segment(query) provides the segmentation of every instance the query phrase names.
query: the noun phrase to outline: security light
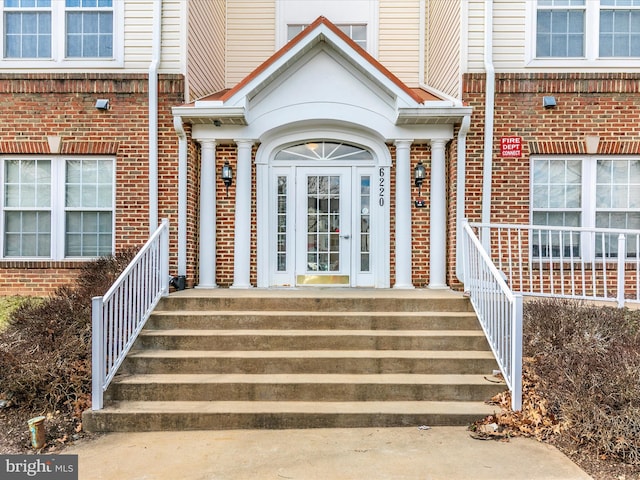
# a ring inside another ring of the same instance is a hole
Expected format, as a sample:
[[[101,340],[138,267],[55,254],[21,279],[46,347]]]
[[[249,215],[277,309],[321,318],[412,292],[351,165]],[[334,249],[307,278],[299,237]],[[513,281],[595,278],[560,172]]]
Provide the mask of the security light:
[[[109,100],[107,99],[98,99],[96,102],[95,107],[96,109],[101,110],[108,110],[109,108]]]
[[[543,99],[543,108],[548,109],[556,107],[556,98],[553,96],[544,96]]]

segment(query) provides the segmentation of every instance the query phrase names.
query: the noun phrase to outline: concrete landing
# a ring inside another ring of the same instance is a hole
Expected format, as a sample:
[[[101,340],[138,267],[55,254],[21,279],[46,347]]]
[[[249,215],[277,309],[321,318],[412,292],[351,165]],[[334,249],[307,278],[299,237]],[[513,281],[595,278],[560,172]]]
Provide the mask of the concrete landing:
[[[162,432],[140,433],[111,433],[66,449],[63,454],[79,454],[79,480],[148,480],[152,479],[211,480],[271,479],[326,480],[360,479],[369,480],[471,480],[586,480],[591,478],[556,449],[531,439],[515,438],[508,442],[473,440],[464,427],[437,427],[422,431],[416,427],[400,428],[326,429],[274,431],[270,430]]]

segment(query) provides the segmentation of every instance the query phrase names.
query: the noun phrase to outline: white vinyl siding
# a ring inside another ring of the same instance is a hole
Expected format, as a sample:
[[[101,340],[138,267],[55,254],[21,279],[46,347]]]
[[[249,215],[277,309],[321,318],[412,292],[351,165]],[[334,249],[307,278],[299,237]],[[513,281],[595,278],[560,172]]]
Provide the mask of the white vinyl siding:
[[[125,21],[124,46],[125,70],[133,72],[148,72],[152,60],[153,24],[153,2],[142,0],[126,0],[125,9]],[[162,0],[162,55],[159,69],[161,73],[185,73],[185,61],[183,60],[186,50],[184,46],[186,42],[186,24],[187,4],[185,0]]]
[[[457,98],[460,94],[460,5],[456,2],[433,2],[428,11],[427,32],[428,30],[427,43],[426,77],[423,81],[428,85]]]
[[[151,41],[150,32],[152,31],[153,15],[152,5],[148,2],[136,1],[128,1],[125,5],[125,69],[140,71],[148,70],[151,57]]]
[[[494,48],[494,66],[497,71],[511,71],[515,69],[520,69],[524,67],[525,45],[525,33],[526,13],[525,2],[496,2],[494,5],[494,32],[493,36]]]
[[[520,1],[501,1],[493,2],[493,60],[495,71],[523,71],[525,64],[525,39],[526,3],[532,0]],[[469,26],[467,67],[469,72],[484,72],[485,14],[485,2],[481,0],[469,0],[468,9],[468,20]]]
[[[189,5],[188,57],[187,66],[187,101],[191,101],[208,94],[222,90],[225,86],[224,79],[225,57],[225,35],[226,31],[225,10],[225,2],[191,1]]]
[[[467,14],[468,20],[468,40],[467,52],[468,58],[466,62],[467,66],[467,71],[471,73],[485,71],[484,64],[484,25],[485,21],[484,0],[468,0],[468,10]]]
[[[379,7],[379,48],[378,60],[386,67],[408,85],[415,86],[419,84],[420,29],[420,2],[416,0],[380,0]]]
[[[259,1],[236,0],[227,3],[227,18],[226,87],[232,88],[275,52],[275,0]]]

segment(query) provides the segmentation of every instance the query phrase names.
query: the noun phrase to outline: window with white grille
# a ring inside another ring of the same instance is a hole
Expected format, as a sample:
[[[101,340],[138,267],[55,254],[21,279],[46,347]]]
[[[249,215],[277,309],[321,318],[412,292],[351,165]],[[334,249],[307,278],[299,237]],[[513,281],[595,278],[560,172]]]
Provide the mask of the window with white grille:
[[[531,217],[533,225],[579,227],[587,227],[640,230],[640,158],[602,157],[590,156],[584,157],[537,157],[532,159],[531,184]],[[555,242],[552,233],[535,238],[533,244],[534,254],[571,256],[578,257],[580,253],[581,242],[589,239],[575,235],[564,238],[562,242]],[[617,239],[614,234],[605,238],[605,243],[599,242],[591,247],[591,251],[595,251],[596,257],[615,257],[617,253]],[[627,246],[627,255],[635,257],[638,253],[636,245],[631,241]],[[544,252],[550,245],[561,245],[565,246],[563,252]]]
[[[55,158],[7,158],[3,160],[2,258],[43,258],[54,259],[95,257],[112,254],[114,246],[114,159]]]
[[[123,49],[123,2],[119,0],[0,0],[0,10],[2,11],[3,33],[0,37],[2,44],[2,58],[5,64],[15,64],[22,67],[63,66],[118,66],[122,63]]]

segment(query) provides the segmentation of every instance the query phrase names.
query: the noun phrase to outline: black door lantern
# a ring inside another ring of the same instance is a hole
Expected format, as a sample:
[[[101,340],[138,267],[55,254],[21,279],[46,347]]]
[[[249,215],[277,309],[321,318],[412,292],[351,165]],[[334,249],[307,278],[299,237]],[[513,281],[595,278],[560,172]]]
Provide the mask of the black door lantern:
[[[425,207],[425,201],[421,197],[421,188],[424,181],[426,177],[426,170],[422,162],[423,161],[419,161],[417,165],[415,166],[414,171],[414,183],[417,188],[418,186],[418,198],[415,202],[415,206],[418,208],[422,208]]]
[[[229,165],[228,161],[225,161],[225,162],[221,169],[221,178],[226,188],[226,193],[228,197],[228,190],[230,185],[231,185],[233,177],[233,170],[231,166]]]

